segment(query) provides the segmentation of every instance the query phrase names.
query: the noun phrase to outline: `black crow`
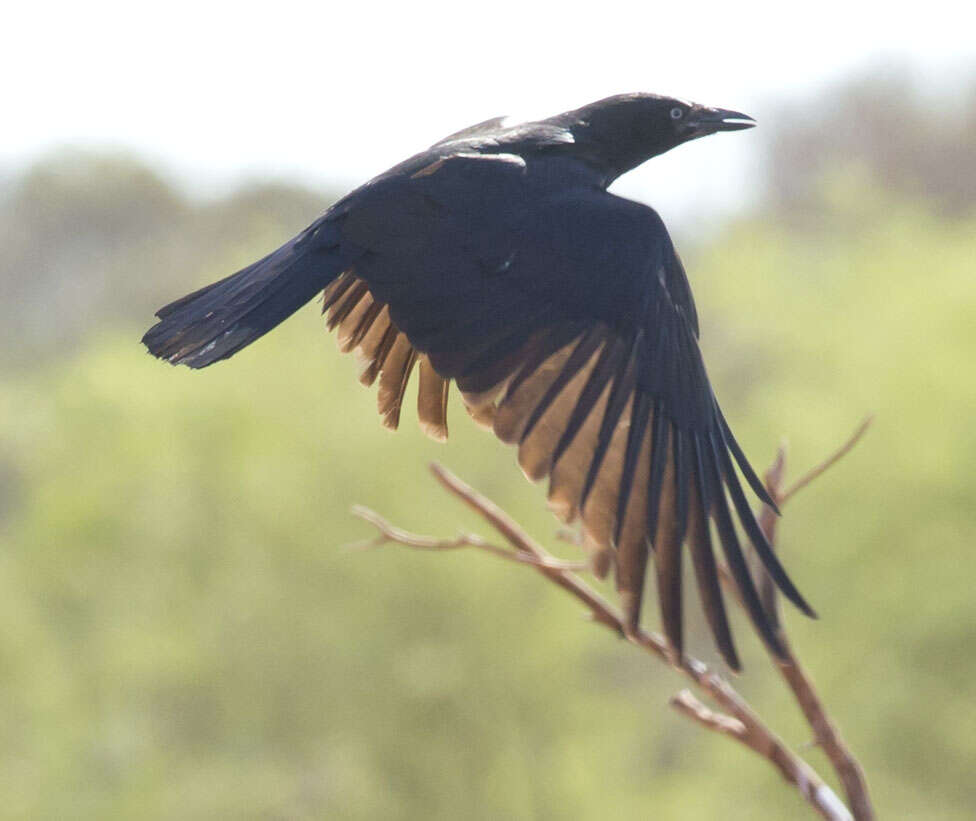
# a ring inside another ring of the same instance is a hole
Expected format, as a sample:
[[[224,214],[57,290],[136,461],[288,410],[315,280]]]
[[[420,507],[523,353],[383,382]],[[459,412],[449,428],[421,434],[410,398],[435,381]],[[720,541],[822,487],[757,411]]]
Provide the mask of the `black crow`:
[[[755,125],[745,114],[639,92],[614,96],[544,120],[515,124],[494,118],[454,133],[353,191],[293,239],[261,260],[158,310],[159,321],[142,340],[155,356],[198,369],[234,355],[323,291],[323,309],[343,351],[359,351],[365,385],[379,380],[379,407],[385,425],[395,428],[411,371],[419,369],[419,418],[428,435],[445,438],[448,388],[453,380],[471,414],[505,442],[518,445],[518,462],[531,481],[548,476],[550,505],[564,521],[581,520],[587,543],[605,560],[612,556],[628,631],[637,629],[649,554],[653,554],[664,631],[677,659],[682,653],[682,545],[687,543],[707,619],[723,657],[732,668],[740,667],[722,600],[711,522],[743,603],[766,643],[780,655],[783,649],[756,592],[735,525],[735,517],[780,590],[805,613],[814,614],[788,577],[757,524],[735,468],[764,503],[774,504],[738,445],[714,397],[698,346],[698,318],[684,269],[660,216],[648,206],[608,193],[607,188],[619,175],[691,139]]]

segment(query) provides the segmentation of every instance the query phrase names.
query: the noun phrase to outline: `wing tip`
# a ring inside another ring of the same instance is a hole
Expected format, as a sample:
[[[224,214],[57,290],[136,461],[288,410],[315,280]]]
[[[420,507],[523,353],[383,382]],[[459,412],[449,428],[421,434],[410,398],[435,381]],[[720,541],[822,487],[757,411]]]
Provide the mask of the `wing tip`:
[[[426,436],[438,443],[444,443],[448,441],[448,429],[446,424],[431,423],[427,421],[422,420],[418,423],[421,430]]]
[[[805,616],[813,620],[819,620],[820,617],[817,611],[800,595],[799,602],[791,600],[791,601]]]
[[[720,645],[718,649],[723,661],[729,670],[736,674],[740,674],[743,670],[741,661],[734,647],[723,649]]]

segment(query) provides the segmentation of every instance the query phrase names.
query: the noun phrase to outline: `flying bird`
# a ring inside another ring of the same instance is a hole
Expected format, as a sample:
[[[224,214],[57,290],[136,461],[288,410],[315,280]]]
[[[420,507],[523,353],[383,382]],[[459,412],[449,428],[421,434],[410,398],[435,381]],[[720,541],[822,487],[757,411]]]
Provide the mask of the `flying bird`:
[[[472,416],[518,450],[518,462],[529,480],[548,478],[550,507],[566,522],[580,520],[586,541],[603,557],[612,556],[627,632],[638,628],[648,563],[653,565],[664,632],[676,659],[683,651],[682,564],[686,545],[708,623],[724,660],[735,670],[740,666],[724,606],[715,551],[719,544],[742,602],[763,640],[780,656],[784,651],[759,597],[744,554],[739,527],[778,587],[804,614],[815,615],[786,573],[757,524],[738,472],[760,500],[776,508],[739,446],[713,394],[699,348],[699,322],[686,273],[662,219],[651,207],[608,193],[607,187],[623,173],[685,142],[715,133],[750,128],[756,123],[747,114],[639,92],[615,96],[543,120],[512,124],[498,117],[456,132],[352,191],[294,238],[249,267],[163,307],[143,340],[152,355],[200,369],[236,354],[322,292],[328,327],[336,331],[341,350],[359,352],[364,384],[379,382],[378,403],[384,425],[396,429],[410,375],[418,371],[418,414],[422,428],[436,439],[446,438],[448,389],[453,382]]]

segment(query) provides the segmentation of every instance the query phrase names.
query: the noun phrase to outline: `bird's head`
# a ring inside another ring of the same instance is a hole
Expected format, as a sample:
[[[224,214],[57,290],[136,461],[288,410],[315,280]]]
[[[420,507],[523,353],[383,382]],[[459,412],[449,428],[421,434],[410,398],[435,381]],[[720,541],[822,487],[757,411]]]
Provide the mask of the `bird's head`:
[[[676,98],[643,93],[619,95],[601,100],[561,116],[572,131],[577,146],[587,150],[593,160],[605,168],[611,179],[640,164],[685,142],[722,131],[735,131],[754,127],[755,120],[738,111],[709,107]]]

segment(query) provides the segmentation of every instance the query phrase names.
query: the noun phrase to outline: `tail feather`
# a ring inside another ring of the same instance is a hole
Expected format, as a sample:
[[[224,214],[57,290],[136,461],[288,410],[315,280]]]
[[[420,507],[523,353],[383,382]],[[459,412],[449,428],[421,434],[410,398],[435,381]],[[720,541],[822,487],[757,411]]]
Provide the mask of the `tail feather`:
[[[335,244],[310,243],[307,231],[257,262],[226,278],[185,296],[157,311],[158,321],[141,340],[152,354],[173,364],[185,364],[192,368],[201,368],[232,355],[272,329],[309,301],[341,273],[343,265]]]

